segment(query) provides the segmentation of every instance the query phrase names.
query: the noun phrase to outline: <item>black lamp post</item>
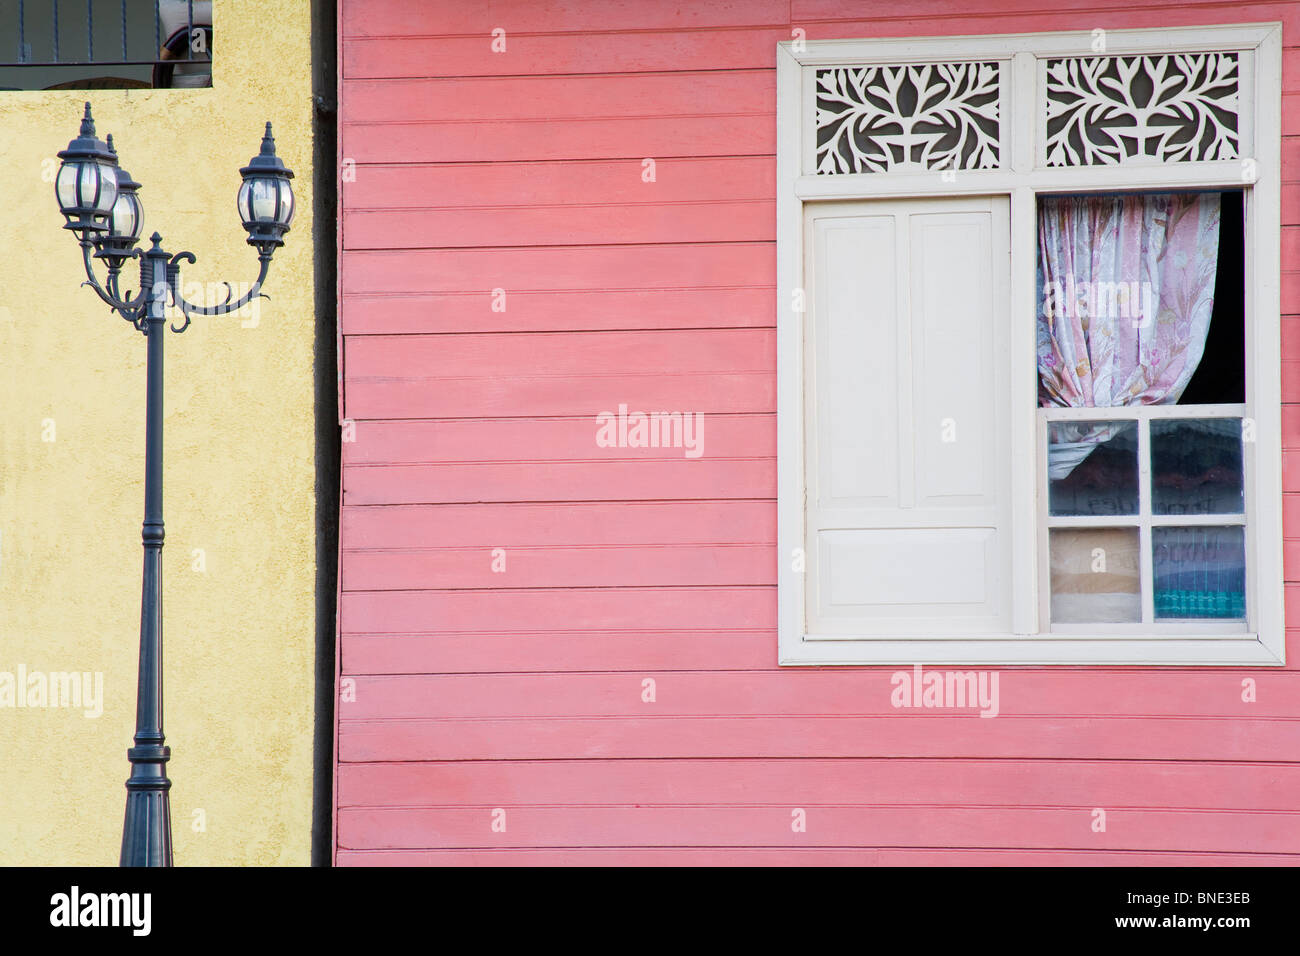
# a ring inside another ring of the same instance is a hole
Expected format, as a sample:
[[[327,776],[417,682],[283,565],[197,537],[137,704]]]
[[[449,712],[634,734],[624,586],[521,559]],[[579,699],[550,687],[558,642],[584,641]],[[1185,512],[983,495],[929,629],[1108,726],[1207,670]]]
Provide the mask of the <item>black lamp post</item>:
[[[142,535],[144,554],[136,729],[133,746],[126,753],[131,764],[120,862],[122,866],[171,866],[173,861],[166,763],[171,755],[163,734],[161,555],[164,537],[162,506],[163,419],[163,337],[168,305],[182,312],[184,324],[170,326],[174,333],[188,328],[191,315],[221,315],[239,310],[258,296],[276,247],[282,245],[294,213],[291,173],[276,156],[269,121],[259,154],[244,168],[236,205],[252,246],[258,250],[259,276],[247,294],[231,303],[229,285],[225,303],[203,308],[183,300],[180,284],[180,261],[197,261],[189,251],[170,255],[161,248],[161,236],[155,231],[148,251],[136,249],[142,227],[142,209],[137,194],[139,185],[119,166],[110,135],[106,144],[97,139],[89,102],[78,135],[58,157],[63,161],[56,179],[56,194],[61,210],[82,248],[87,282],[108,306],[147,337],[147,362],[145,512]],[[119,277],[123,264],[131,258],[140,258],[140,293],[134,297],[119,294]],[[92,255],[106,265],[107,279],[102,286],[94,274]]]

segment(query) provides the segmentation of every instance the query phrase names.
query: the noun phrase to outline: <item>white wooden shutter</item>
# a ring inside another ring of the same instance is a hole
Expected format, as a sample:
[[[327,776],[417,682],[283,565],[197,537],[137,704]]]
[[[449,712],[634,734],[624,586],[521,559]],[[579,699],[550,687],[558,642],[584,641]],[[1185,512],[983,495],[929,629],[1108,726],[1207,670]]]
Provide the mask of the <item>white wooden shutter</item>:
[[[1009,478],[1007,424],[1009,405],[1008,368],[1009,207],[1006,198],[947,197],[818,204],[806,206],[806,280],[811,307],[806,325],[807,633],[813,635],[942,637],[1010,631]]]

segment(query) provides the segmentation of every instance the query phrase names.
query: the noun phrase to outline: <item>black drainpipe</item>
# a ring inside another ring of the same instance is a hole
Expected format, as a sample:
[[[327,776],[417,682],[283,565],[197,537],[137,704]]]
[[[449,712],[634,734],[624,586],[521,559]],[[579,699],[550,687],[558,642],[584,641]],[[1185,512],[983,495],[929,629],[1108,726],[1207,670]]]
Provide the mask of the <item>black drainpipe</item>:
[[[311,42],[313,110],[315,334],[314,348],[316,589],[315,608],[315,715],[313,735],[313,791],[311,865],[332,865],[333,757],[336,598],[339,527],[340,458],[341,433],[338,415],[336,325],[337,233],[336,210],[338,175],[336,154],[337,34],[337,0],[311,0]]]

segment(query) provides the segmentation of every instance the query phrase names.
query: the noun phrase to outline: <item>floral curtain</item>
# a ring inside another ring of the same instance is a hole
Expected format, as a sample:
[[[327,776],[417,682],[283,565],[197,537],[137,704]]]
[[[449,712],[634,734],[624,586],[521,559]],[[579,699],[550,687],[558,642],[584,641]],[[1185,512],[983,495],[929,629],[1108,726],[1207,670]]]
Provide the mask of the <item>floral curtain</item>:
[[[1221,204],[1217,193],[1183,193],[1043,197],[1039,204],[1038,337],[1039,398],[1042,406],[1097,407],[1174,403],[1180,397],[1201,360],[1213,307]],[[1049,471],[1054,479],[1063,478],[1099,444],[1110,437],[1108,427],[1081,423],[1072,429],[1071,441],[1055,443],[1049,451]]]

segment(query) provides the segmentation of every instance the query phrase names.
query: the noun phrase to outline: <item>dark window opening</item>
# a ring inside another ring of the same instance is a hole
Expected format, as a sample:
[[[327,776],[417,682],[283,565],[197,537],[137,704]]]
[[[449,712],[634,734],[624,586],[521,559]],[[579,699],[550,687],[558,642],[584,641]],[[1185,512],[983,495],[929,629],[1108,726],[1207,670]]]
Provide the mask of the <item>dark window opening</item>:
[[[1204,350],[1199,364],[1179,400],[1179,404],[1224,404],[1245,402],[1244,204],[1242,191],[1228,191],[1221,194],[1221,223],[1213,308]]]

